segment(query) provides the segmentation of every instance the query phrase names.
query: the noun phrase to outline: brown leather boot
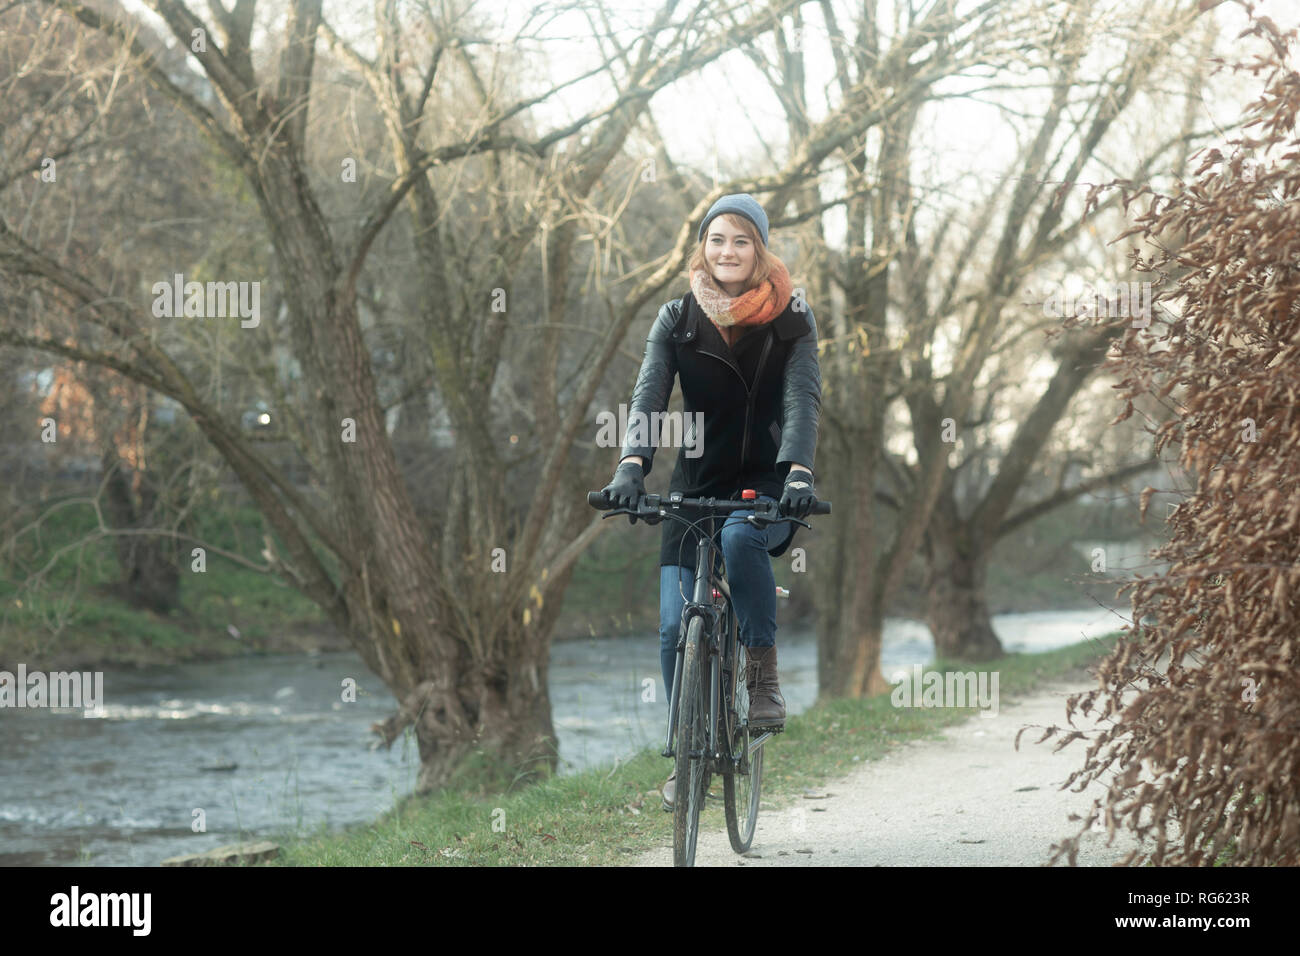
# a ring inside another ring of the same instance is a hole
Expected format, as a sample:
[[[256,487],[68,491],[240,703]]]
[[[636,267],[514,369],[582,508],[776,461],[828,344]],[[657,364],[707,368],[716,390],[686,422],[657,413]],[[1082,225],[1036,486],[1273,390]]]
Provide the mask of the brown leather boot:
[[[776,647],[747,648],[746,679],[750,697],[749,724],[753,727],[783,726],[786,717],[785,702],[780,692],[778,680]]]

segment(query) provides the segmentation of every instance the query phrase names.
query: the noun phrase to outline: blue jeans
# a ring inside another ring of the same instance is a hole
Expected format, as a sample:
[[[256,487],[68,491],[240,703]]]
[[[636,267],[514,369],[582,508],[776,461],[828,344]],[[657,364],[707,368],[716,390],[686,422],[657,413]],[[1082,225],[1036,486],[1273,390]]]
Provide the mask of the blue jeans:
[[[785,522],[760,529],[745,522],[744,518],[753,511],[736,511],[728,517],[721,531],[721,548],[727,569],[727,578],[738,622],[739,640],[747,647],[774,647],[776,627],[776,585],[768,550],[777,548],[793,534],[795,525]],[[676,652],[685,601],[694,595],[694,568],[664,564],[660,569],[660,626],[661,667],[665,689],[664,701],[670,701],[675,668]],[[761,495],[759,500],[776,501],[771,496]]]

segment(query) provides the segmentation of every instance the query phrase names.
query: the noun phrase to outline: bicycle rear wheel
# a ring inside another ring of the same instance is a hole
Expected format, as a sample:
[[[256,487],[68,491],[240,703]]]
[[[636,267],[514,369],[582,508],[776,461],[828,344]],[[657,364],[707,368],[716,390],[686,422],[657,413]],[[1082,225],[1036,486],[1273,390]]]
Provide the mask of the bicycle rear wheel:
[[[728,835],[733,850],[737,853],[747,852],[751,848],[759,807],[763,749],[761,745],[746,761],[745,754],[749,747],[751,738],[748,727],[749,697],[745,674],[748,649],[735,640],[736,651],[732,659],[732,706],[735,715],[731,738],[731,757],[739,762],[733,771],[724,777],[724,801]]]
[[[704,649],[702,645],[703,619],[697,616],[692,618],[688,627],[683,658],[675,752],[676,792],[674,811],[674,866],[693,866],[699,826],[699,816],[706,798],[708,757],[705,753],[707,709],[702,664]]]

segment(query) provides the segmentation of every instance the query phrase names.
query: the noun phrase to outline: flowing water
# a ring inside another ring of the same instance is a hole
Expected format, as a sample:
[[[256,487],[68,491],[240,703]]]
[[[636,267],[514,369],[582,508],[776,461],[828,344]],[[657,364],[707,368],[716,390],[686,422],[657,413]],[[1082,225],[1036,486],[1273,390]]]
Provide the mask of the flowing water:
[[[147,670],[105,671],[103,716],[85,717],[75,712],[17,709],[0,710],[0,865],[155,865],[168,856],[198,852],[237,840],[373,820],[414,787],[419,762],[413,744],[395,743],[391,750],[371,749],[370,725],[392,713],[393,698],[354,653],[252,657]],[[553,646],[550,690],[563,774],[616,761],[651,746],[661,748],[666,717],[658,660],[658,636],[643,640],[595,639],[557,643]],[[994,625],[1007,651],[1045,651],[1117,630],[1125,621],[1115,612],[1099,609],[994,616]],[[816,645],[811,632],[783,629],[778,634],[781,686],[791,715],[808,708],[816,695]],[[924,623],[889,619],[883,636],[882,669],[887,678],[932,658],[933,642]],[[356,702],[342,700],[344,679],[356,680]]]

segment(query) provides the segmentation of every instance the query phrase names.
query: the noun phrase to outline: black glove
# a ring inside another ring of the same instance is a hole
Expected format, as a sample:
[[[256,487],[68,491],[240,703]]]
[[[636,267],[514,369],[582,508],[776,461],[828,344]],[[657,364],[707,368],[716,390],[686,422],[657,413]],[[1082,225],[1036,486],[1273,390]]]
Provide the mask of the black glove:
[[[645,494],[643,466],[633,461],[626,461],[619,464],[611,481],[602,491],[615,508],[635,508]],[[629,515],[629,522],[635,524],[637,518],[633,515]]]
[[[791,470],[787,476],[778,509],[782,515],[803,518],[811,511],[816,499],[813,484],[813,475],[809,472],[801,470]]]

